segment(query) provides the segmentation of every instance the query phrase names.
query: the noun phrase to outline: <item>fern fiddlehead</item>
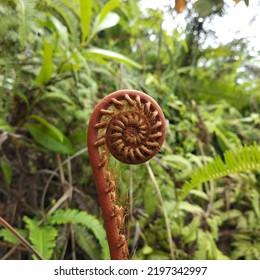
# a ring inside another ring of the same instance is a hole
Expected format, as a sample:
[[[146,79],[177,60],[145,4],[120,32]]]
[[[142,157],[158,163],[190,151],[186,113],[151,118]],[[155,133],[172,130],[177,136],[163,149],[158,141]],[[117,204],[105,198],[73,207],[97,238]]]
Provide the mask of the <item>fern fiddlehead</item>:
[[[143,92],[132,90],[119,90],[108,95],[96,106],[91,116],[88,127],[88,151],[99,200],[102,211],[110,252],[111,259],[129,259],[128,246],[124,230],[124,220],[125,212],[123,207],[118,205],[116,184],[112,171],[109,166],[109,155],[111,154],[118,160],[124,163],[131,164],[137,164],[142,163],[150,159],[158,152],[163,143],[165,135],[165,121],[163,113],[158,104],[150,97]]]

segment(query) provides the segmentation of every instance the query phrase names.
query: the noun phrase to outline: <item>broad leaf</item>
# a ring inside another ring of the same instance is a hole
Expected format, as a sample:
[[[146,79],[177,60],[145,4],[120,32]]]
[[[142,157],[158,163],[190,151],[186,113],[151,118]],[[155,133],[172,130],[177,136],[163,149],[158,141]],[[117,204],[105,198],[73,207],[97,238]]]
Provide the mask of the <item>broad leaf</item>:
[[[91,37],[92,37],[97,33],[103,30],[110,28],[114,26],[118,23],[120,18],[119,17],[116,13],[112,12],[111,12],[106,15],[106,16],[101,22],[99,18],[100,16],[100,15],[98,16],[94,25]]]
[[[119,21],[119,17],[116,13],[110,12],[114,9],[120,5],[119,0],[113,0],[106,3],[99,14],[98,14],[96,18],[92,29],[91,34],[88,39],[88,42],[92,39],[94,35],[102,30],[115,26]]]
[[[44,126],[51,131],[52,131],[52,133],[56,135],[59,140],[59,141],[63,142],[64,136],[62,132],[57,128],[51,124],[45,119],[38,115],[31,115],[27,118],[29,119],[33,119],[37,121],[43,125]]]
[[[66,136],[63,136],[63,141],[60,141],[57,137],[53,131],[44,126],[40,124],[35,124],[27,123],[25,126],[29,131],[34,139],[36,143],[40,144],[40,145],[48,150],[60,153],[70,154],[73,153],[73,150],[70,142]]]
[[[90,27],[92,11],[92,1],[90,0],[80,0],[80,8],[81,24],[82,38],[82,42],[85,41],[86,37],[88,36]]]
[[[140,69],[142,69],[142,66],[136,62],[125,56],[119,53],[108,50],[96,48],[90,48],[84,52],[84,55],[88,58],[97,59],[98,57],[105,58],[117,61],[117,62],[121,62],[133,67]]]
[[[118,0],[110,0],[112,1],[108,1],[104,6],[101,11],[99,15],[99,18],[100,22],[103,21],[107,14],[116,8],[120,5],[120,1]]]
[[[46,84],[50,79],[52,75],[53,71],[52,60],[53,51],[52,47],[53,48],[51,44],[46,41],[48,40],[44,40],[44,47],[43,60],[43,64],[39,74],[36,79],[36,83],[40,85]]]

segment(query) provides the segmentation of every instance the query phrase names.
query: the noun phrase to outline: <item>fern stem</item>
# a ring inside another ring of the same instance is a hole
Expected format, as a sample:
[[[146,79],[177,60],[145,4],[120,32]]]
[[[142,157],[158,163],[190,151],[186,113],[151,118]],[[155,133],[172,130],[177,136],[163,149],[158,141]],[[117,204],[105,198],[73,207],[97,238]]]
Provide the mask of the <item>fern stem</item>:
[[[89,157],[92,168],[97,191],[106,229],[111,259],[129,259],[127,236],[125,230],[125,217],[127,214],[124,207],[118,205],[118,198],[116,184],[109,162],[110,153],[118,160],[124,163],[131,164],[138,164],[143,163],[151,158],[159,151],[165,136],[165,119],[162,111],[158,104],[150,97],[143,92],[127,89],[114,92],[105,97],[95,108],[91,116],[88,127],[88,147]]]

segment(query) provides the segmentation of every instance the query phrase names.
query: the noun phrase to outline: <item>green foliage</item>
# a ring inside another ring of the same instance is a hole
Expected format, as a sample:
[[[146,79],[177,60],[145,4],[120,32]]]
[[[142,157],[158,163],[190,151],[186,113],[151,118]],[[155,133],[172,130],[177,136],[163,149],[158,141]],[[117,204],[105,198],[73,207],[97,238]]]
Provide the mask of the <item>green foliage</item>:
[[[198,231],[198,240],[197,238],[198,246],[197,244],[198,247],[194,255],[194,259],[201,260],[206,260],[204,259],[211,260],[225,260],[230,259],[224,255],[223,254],[217,247],[213,239],[212,235],[208,232]]]
[[[65,210],[60,210],[56,211],[53,215],[48,218],[47,222],[52,225],[59,224],[65,224],[69,223],[82,225],[86,228],[92,231],[94,235],[97,239],[98,240],[102,250],[103,257],[107,259],[108,253],[108,246],[106,240],[106,234],[102,225],[96,218],[82,211],[79,211],[75,209],[69,209]]]
[[[58,130],[54,132],[54,129],[49,129],[51,128],[40,124],[33,124],[27,123],[25,126],[31,134],[36,142],[37,143],[41,145],[45,148],[51,151],[59,152],[60,153],[65,153],[69,154],[73,152],[73,150],[70,142],[64,135],[60,133],[59,137],[57,137],[57,133],[54,133],[58,131]]]
[[[51,78],[53,70],[52,61],[52,54],[53,52],[52,48],[52,44],[48,43],[45,39],[44,43],[43,58],[43,64],[39,74],[36,78],[36,83],[40,85],[46,84]]]
[[[179,197],[180,201],[184,199],[190,191],[192,189],[204,182],[223,177],[232,174],[239,172],[244,172],[249,170],[253,170],[260,169],[260,150],[256,143],[253,145],[244,147],[234,152],[229,150],[223,153],[224,161],[218,156],[211,162],[207,164],[192,174],[190,182],[186,182],[183,187],[182,192]]]
[[[56,226],[71,224],[75,225],[75,229],[76,239],[80,246],[88,255],[94,259],[108,259],[109,255],[108,246],[106,239],[106,234],[104,228],[97,218],[83,211],[79,211],[75,209],[58,209],[53,215],[49,216],[44,225],[37,220],[25,216],[24,219],[26,230],[18,230],[25,238],[27,231],[29,234],[29,239],[36,250],[44,259],[52,259],[56,245],[56,239],[58,235],[58,227]],[[0,229],[0,236],[6,241],[16,244],[19,240],[11,233],[6,229]],[[99,248],[101,248],[101,255],[98,254]],[[33,255],[34,260],[38,258]],[[98,240],[98,243],[94,240]]]
[[[102,58],[112,59],[119,62],[122,62],[131,66],[141,69],[142,67],[141,65],[123,55],[112,51],[96,48],[90,48],[84,52],[84,56],[87,58],[97,59],[101,57]]]
[[[251,52],[247,40],[241,39],[212,47],[201,43],[206,39],[217,41],[209,27],[212,17],[221,17],[225,12],[224,1],[196,1],[185,16],[186,27],[165,30],[164,15],[172,16],[175,24],[178,20],[171,7],[164,10],[140,9],[139,1],[89,1],[50,0],[38,1],[29,0],[9,1],[5,0],[0,3],[0,177],[0,212],[11,218],[14,226],[47,259],[109,259],[106,239],[86,147],[86,133],[88,120],[96,102],[107,94],[121,88],[132,88],[146,92],[160,104],[167,120],[166,139],[160,153],[149,163],[163,198],[163,207],[145,165],[131,167],[111,161],[117,173],[120,199],[123,205],[129,196],[131,202],[125,206],[129,211],[129,246],[134,259],[170,259],[169,227],[174,246],[175,259],[259,259],[260,175],[259,167],[260,113],[259,53]],[[7,242],[16,243],[14,237],[5,229],[0,229],[0,237]],[[16,251],[19,258],[26,259],[32,258],[30,253]],[[1,244],[1,252],[8,252],[10,245]],[[165,221],[165,210],[169,219],[167,228]],[[61,203],[67,204],[62,210]]]

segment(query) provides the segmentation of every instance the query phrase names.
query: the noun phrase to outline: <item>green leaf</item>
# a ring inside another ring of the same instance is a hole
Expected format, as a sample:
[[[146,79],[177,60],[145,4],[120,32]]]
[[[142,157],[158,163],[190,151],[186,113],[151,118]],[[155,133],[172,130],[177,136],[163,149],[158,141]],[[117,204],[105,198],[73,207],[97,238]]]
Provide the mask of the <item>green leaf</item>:
[[[1,130],[3,131],[12,132],[14,131],[12,127],[8,122],[3,119],[0,119],[0,132]]]
[[[0,166],[4,176],[6,182],[9,187],[11,184],[13,171],[12,173],[12,167],[6,162],[2,160],[0,160]]]
[[[108,50],[96,48],[90,48],[84,52],[84,54],[86,57],[87,58],[97,59],[98,57],[115,60],[115,61],[124,63],[130,66],[140,69],[142,69],[142,66],[136,62],[125,56],[119,53]]]
[[[57,32],[62,40],[66,46],[67,48],[69,44],[68,34],[68,30],[64,24],[59,20],[55,17],[51,15],[50,14],[49,19],[52,23],[56,29]]]
[[[5,228],[0,230],[0,237],[1,237],[7,242],[9,242],[15,244],[19,243],[20,241],[15,235]],[[18,228],[14,229],[21,235],[24,237],[26,236],[27,231],[22,229],[16,229]]]
[[[252,189],[250,194],[250,198],[252,205],[253,208],[257,217],[260,219],[260,206],[259,202],[260,200],[260,196],[257,190],[256,189]]]
[[[205,192],[198,190],[194,189],[190,191],[190,195],[191,194],[197,197],[198,197],[207,201],[209,200],[208,196]]]
[[[29,103],[28,96],[24,93],[20,91],[16,92],[16,95],[20,97],[29,108]]]
[[[48,150],[60,153],[69,154],[73,153],[73,149],[69,140],[66,136],[63,136],[63,141],[61,141],[57,138],[56,134],[54,134],[52,130],[48,129],[47,127],[40,124],[31,124],[27,123],[25,126],[29,131],[33,137],[36,143],[40,144],[40,145]]]
[[[110,0],[112,1],[108,1],[104,6],[101,11],[99,15],[99,23],[103,21],[109,12],[110,12],[116,8],[120,5],[120,1],[118,0]]]
[[[147,245],[142,248],[142,252],[144,255],[148,255],[152,253],[153,252],[153,248]]]
[[[199,216],[195,216],[189,225],[186,226],[181,229],[181,234],[183,235],[183,239],[185,244],[195,241],[197,239],[198,229],[199,231],[201,221]]]
[[[204,232],[201,230],[198,231],[197,246],[197,250],[195,251],[194,258],[192,259],[199,260],[228,260],[229,258],[222,253],[218,248],[212,236],[209,232]]]
[[[203,214],[203,209],[200,207],[196,205],[191,204],[185,201],[182,201],[180,204],[179,208],[182,210],[183,210],[189,213],[196,214]]]
[[[192,172],[192,168],[191,163],[187,159],[182,156],[178,155],[166,155],[163,157],[163,161],[168,165],[171,166],[177,170],[181,170],[183,178],[184,177],[188,175]]]
[[[52,75],[53,71],[52,59],[53,53],[53,48],[52,44],[48,43],[47,40],[44,40],[44,44],[43,59],[43,64],[39,74],[36,79],[36,83],[40,85],[46,84],[50,79]]]
[[[29,231],[29,238],[32,243],[33,246],[40,255],[44,257],[43,258],[47,260],[51,259],[53,252],[53,250],[56,244],[56,237],[58,234],[58,230],[51,226],[40,226],[38,225],[38,221],[34,220],[31,219],[25,216],[24,219],[25,224],[26,222],[26,227]],[[37,259],[34,255],[33,256],[34,259]]]
[[[101,22],[99,18],[100,15],[98,16],[96,20],[96,24],[94,26],[92,31],[91,38],[97,33],[103,30],[110,28],[114,26],[118,23],[120,18],[116,13],[112,12],[111,12],[107,14]]]
[[[50,99],[57,99],[65,101],[67,103],[72,104],[74,105],[75,103],[65,94],[61,92],[49,92],[44,94],[43,94],[41,98],[41,100]]]
[[[92,0],[80,0],[80,8],[81,24],[82,38],[82,42],[85,41],[86,37],[88,36],[90,27],[92,12]]]
[[[111,0],[105,4],[101,11],[97,16],[94,23],[92,30],[87,42],[88,42],[93,38],[95,34],[101,31],[114,26],[118,23],[120,18],[119,17],[116,13],[110,12],[114,9],[119,6],[120,3],[119,0]]]
[[[56,135],[60,142],[63,142],[64,136],[62,132],[57,128],[51,124],[45,119],[40,116],[36,115],[31,115],[27,118],[29,119],[33,119],[37,121],[43,125],[44,126],[51,131],[52,131],[52,133]]]

